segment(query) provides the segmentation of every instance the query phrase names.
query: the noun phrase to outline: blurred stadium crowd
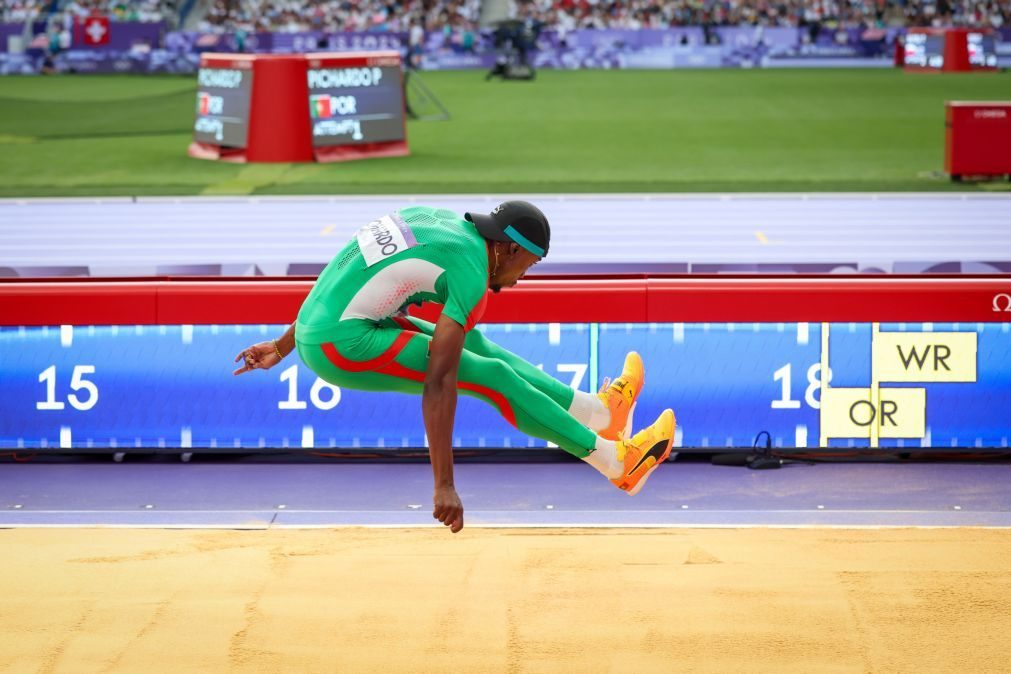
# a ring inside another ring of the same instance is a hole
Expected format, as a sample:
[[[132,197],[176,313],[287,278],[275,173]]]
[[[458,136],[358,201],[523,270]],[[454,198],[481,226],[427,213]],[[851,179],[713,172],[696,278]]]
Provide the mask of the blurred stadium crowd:
[[[450,28],[477,30],[482,0],[215,0],[198,29],[210,32],[234,27],[251,32],[263,31],[299,32],[320,30],[329,32],[350,31],[375,31],[408,32],[413,26],[432,31]]]
[[[1011,22],[1011,0],[941,0],[935,1],[901,0],[620,0],[609,2],[598,0],[511,0],[513,14],[516,18],[533,20],[561,30],[618,28],[622,29],[665,28],[675,26],[746,26],[751,25],[797,27],[820,25],[831,27],[880,27],[973,25],[999,28]]]
[[[61,13],[70,18],[95,14],[105,15],[116,21],[158,22],[169,19],[178,12],[175,0],[3,0],[3,11],[0,20],[5,23],[17,23],[37,18],[53,13]]]
[[[964,25],[1001,27],[1011,25],[1011,0],[508,0],[510,17],[536,23],[542,28],[564,31],[579,29],[640,29],[690,25],[719,26],[763,25],[774,26],[878,27]],[[382,31],[407,32],[414,28],[429,31],[478,31],[482,0],[212,0],[197,29],[204,32],[222,32],[227,30],[300,32],[305,31]],[[56,10],[68,17],[101,14],[120,21],[173,21],[179,10],[177,0],[3,0],[1,21],[9,23],[22,22]]]

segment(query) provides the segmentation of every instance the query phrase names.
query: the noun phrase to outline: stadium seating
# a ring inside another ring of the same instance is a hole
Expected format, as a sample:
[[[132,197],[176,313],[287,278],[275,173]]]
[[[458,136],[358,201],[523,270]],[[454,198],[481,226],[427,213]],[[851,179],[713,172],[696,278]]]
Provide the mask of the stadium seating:
[[[44,6],[48,4],[48,0],[9,0],[0,5],[0,22],[7,23],[21,23],[30,19],[38,15],[42,10]]]
[[[539,22],[545,28],[563,31],[588,28],[641,29],[696,25],[715,26],[761,25],[766,26],[859,27],[874,28],[909,26],[958,25],[1001,27],[1011,25],[1011,3],[1007,0],[952,0],[940,3],[906,0],[610,0],[509,0],[509,17]],[[393,3],[371,0],[213,0],[198,28],[208,33],[229,30],[297,32],[314,30],[407,32],[417,22],[429,30],[476,30],[481,10],[481,0],[403,0]],[[0,23],[19,23],[55,9],[72,15],[103,14],[115,21],[158,21],[174,19],[183,3],[173,0],[6,0],[0,9]]]
[[[19,23],[33,19],[42,19],[49,15],[58,16],[62,13],[69,22],[76,16],[84,16],[95,14],[106,16],[115,21],[144,22],[159,22],[171,17],[177,12],[175,0],[5,0],[0,11],[0,23]]]
[[[377,0],[363,0],[354,3],[329,0],[216,0],[198,27],[203,31],[216,32],[236,28],[252,32],[257,31],[296,32],[318,30],[331,32],[354,31],[379,31],[408,32],[414,23],[423,23],[428,30],[440,30],[446,27],[476,27],[480,12],[481,0],[409,0],[396,4],[390,4]]]
[[[511,0],[511,15],[515,18],[537,20],[547,27],[565,30],[592,28],[633,29],[693,25],[736,26],[741,25],[855,27],[926,26],[941,24],[991,26],[998,28],[1011,22],[1011,2],[995,0],[977,2],[970,0],[953,0],[947,3],[931,3],[912,0],[901,2],[894,0],[726,0],[615,0],[609,3],[598,0]],[[946,4],[951,12],[941,9]]]

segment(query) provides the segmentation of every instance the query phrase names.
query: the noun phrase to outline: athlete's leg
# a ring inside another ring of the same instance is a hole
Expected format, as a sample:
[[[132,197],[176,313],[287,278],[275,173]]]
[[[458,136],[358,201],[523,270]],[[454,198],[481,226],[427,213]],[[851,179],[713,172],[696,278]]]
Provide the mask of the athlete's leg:
[[[573,390],[517,355],[499,346],[486,337],[480,330],[475,329],[468,332],[465,338],[464,349],[477,355],[500,360],[508,364],[514,372],[536,388],[550,397],[560,406],[568,408],[573,398]],[[422,333],[430,336],[434,335],[434,324],[411,316],[405,319],[399,318],[395,320],[402,328],[409,329],[408,324],[415,326]]]
[[[595,431],[599,431],[608,427],[611,421],[611,412],[598,395],[576,390],[564,384],[522,358],[490,340],[479,330],[471,330],[465,338],[464,349],[477,355],[502,361],[509,365],[515,373],[534,387],[551,398],[556,404],[562,407],[581,423]],[[412,325],[424,334],[431,336],[434,332],[434,324],[414,317],[396,318],[396,323],[407,330]]]
[[[473,330],[468,334],[466,348],[480,355],[504,361],[524,379],[549,396],[582,424],[597,432],[607,428],[611,422],[611,412],[598,395],[586,392],[567,386],[519,356],[497,344],[479,331]]]
[[[356,322],[335,331],[335,341],[321,344],[298,343],[299,353],[308,366],[325,381],[352,389],[421,393],[431,337],[421,332],[405,331],[393,326]],[[615,443],[602,439],[574,418],[551,398],[521,377],[504,361],[479,355],[466,350],[462,353],[458,374],[458,386],[463,393],[482,399],[497,407],[502,415],[526,434],[546,440],[581,458],[593,457],[589,462],[610,477],[615,477],[621,468]]]
[[[674,414],[668,409],[654,423],[630,439],[605,439],[584,426],[552,398],[522,377],[505,361],[463,350],[458,374],[458,386],[466,394],[483,399],[498,408],[503,415],[523,432],[552,442],[584,460],[629,494],[637,494],[651,473],[670,455],[675,425]],[[325,327],[325,333],[333,333],[333,342],[312,343],[299,339],[296,327],[296,343],[301,357],[318,375],[328,382],[351,389],[422,393],[431,337],[420,332],[402,329],[392,320],[380,324],[356,320]],[[316,329],[309,334],[321,334]]]

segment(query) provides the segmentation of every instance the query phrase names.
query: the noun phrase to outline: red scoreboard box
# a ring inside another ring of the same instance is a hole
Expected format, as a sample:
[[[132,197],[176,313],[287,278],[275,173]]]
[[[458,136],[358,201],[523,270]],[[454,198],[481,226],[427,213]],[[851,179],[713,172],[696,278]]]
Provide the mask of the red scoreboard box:
[[[904,45],[903,65],[906,71],[923,72],[965,72],[974,71],[997,72],[996,38],[993,30],[984,28],[911,28],[906,35]]]
[[[959,180],[964,176],[978,176],[1011,175],[1011,102],[972,102],[948,101],[946,105],[945,171],[955,180]]]
[[[203,54],[198,75],[198,89],[193,141],[188,149],[191,157],[238,162],[329,162],[374,157],[404,156],[409,153],[406,130],[404,90],[400,56],[396,51],[278,55]]]

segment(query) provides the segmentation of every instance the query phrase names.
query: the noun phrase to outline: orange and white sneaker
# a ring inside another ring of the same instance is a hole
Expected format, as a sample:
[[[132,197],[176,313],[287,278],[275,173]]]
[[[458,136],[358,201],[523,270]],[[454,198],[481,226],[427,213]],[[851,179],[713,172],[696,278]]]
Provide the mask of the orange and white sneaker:
[[[676,426],[675,415],[671,409],[666,409],[653,424],[637,433],[630,439],[619,440],[617,444],[618,459],[624,461],[625,471],[623,477],[611,480],[614,485],[631,495],[635,495],[641,490],[650,474],[669,457],[672,449]]]
[[[610,425],[597,434],[608,440],[617,440],[621,437],[626,437],[631,433],[634,409],[637,398],[643,387],[645,378],[644,368],[641,357],[634,351],[628,353],[624,362],[622,374],[612,382],[606,378],[597,396],[610,411]]]

